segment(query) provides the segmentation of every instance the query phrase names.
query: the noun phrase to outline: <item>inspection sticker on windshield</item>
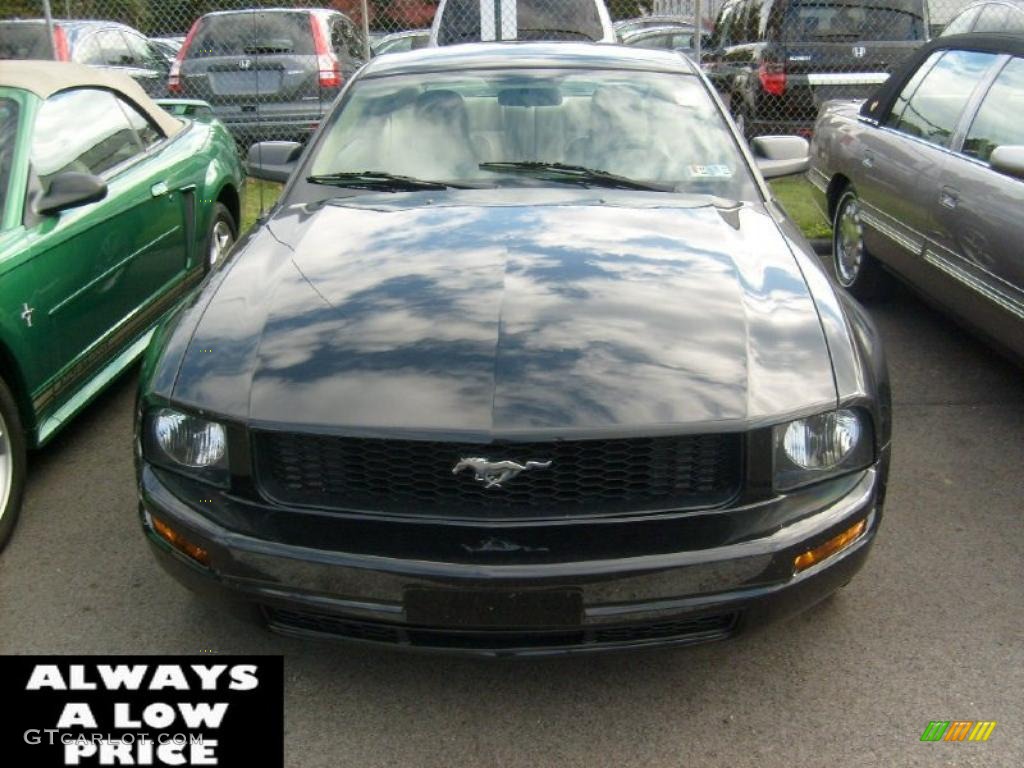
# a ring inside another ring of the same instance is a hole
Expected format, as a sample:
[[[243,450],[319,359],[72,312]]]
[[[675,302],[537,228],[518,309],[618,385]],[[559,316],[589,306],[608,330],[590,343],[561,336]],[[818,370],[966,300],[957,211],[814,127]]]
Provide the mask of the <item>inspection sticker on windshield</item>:
[[[689,165],[689,174],[691,178],[730,178],[734,175],[732,169],[726,165]]]

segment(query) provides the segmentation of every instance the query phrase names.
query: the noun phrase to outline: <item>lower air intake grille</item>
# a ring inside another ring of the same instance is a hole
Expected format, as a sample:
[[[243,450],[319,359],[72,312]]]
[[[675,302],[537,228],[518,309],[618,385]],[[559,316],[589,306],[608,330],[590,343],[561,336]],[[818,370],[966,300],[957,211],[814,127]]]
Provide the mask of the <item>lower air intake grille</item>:
[[[502,630],[461,630],[408,626],[347,619],[324,614],[268,608],[263,611],[271,628],[287,633],[333,636],[342,639],[377,642],[405,646],[454,650],[505,651],[610,646],[649,642],[707,642],[726,638],[734,632],[738,616],[734,613],[680,619],[644,624],[585,627],[575,630],[548,630],[526,631]]]

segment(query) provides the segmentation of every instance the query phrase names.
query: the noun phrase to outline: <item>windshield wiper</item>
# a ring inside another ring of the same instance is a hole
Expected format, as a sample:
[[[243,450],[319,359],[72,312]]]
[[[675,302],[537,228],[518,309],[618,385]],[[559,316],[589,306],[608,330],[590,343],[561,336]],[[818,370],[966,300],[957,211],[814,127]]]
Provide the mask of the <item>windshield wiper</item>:
[[[308,183],[349,188],[389,191],[411,191],[457,189],[468,188],[462,185],[444,182],[424,180],[406,176],[374,171],[362,171],[314,175],[307,177]]]
[[[669,185],[661,185],[640,181],[608,172],[575,165],[530,161],[518,162],[507,161],[480,163],[479,168],[484,171],[525,174],[548,178],[554,181],[563,181],[610,188],[666,192],[674,191],[674,187]]]

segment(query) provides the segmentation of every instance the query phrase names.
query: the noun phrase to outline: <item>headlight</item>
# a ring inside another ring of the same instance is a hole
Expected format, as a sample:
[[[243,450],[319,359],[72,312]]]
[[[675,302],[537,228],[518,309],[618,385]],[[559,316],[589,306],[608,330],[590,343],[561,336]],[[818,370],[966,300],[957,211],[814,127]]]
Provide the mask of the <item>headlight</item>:
[[[873,435],[870,418],[866,412],[856,409],[849,409],[825,413],[776,426],[774,430],[775,456],[775,486],[777,490],[789,490],[842,474],[863,469],[870,465],[874,458]]]
[[[161,408],[150,413],[147,419],[144,440],[144,450],[147,457],[156,463],[220,484],[227,484],[227,437],[224,425],[169,408]]]

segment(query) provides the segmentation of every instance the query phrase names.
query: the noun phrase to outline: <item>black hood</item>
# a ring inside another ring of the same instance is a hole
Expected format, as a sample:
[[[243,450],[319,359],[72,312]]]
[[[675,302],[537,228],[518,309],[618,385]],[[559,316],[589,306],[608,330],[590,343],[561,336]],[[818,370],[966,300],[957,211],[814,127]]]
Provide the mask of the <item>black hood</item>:
[[[233,258],[198,324],[178,376],[173,399],[252,423],[366,432],[399,430],[486,436],[644,429],[730,429],[835,405],[836,391],[821,323],[798,265],[772,219],[760,207],[722,208],[697,200],[642,193],[555,193],[542,205],[534,189],[528,206],[500,191],[366,196],[307,209],[283,211]]]

